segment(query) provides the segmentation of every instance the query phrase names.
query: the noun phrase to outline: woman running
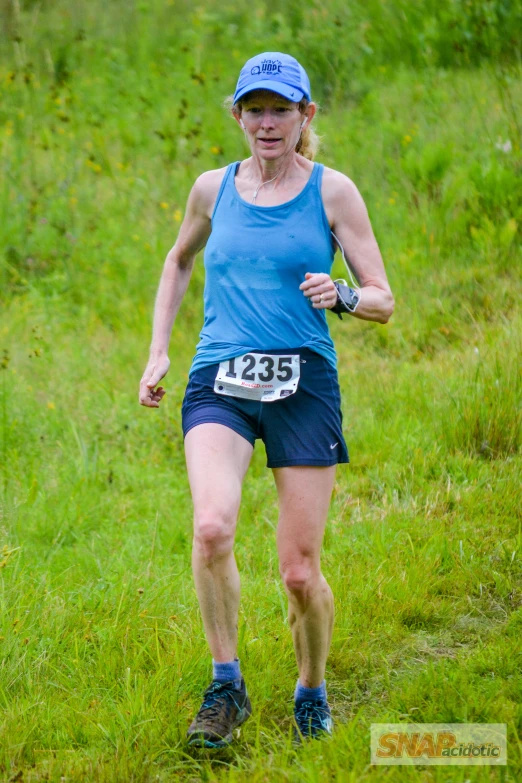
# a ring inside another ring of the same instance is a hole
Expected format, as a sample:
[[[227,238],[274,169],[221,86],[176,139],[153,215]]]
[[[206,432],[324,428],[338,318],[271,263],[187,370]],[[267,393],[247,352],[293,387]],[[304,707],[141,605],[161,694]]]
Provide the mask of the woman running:
[[[326,692],[325,670],[332,634],[334,607],[332,592],[321,571],[320,553],[337,464],[349,462],[343,434],[335,351],[326,320],[327,309],[386,324],[393,311],[394,301],[364,203],[354,183],[343,174],[312,161],[318,140],[310,126],[316,112],[307,75],[295,58],[283,53],[262,53],[249,60],[240,72],[231,110],[250,147],[251,157],[202,174],[193,186],[177,241],[167,256],[157,294],[149,362],[141,379],[140,404],[157,409],[166,391],[159,382],[169,370],[168,348],[172,327],[188,286],[196,254],[205,246],[204,320],[182,407],[185,454],[194,509],[193,574],[206,637],[212,657],[213,676],[200,709],[188,730],[189,744],[220,748],[230,742],[234,731],[252,712],[237,654],[237,639],[240,581],[233,550],[242,485],[257,438],[263,439],[279,497],[277,547],[281,577],[288,597],[289,617],[298,670],[294,712],[296,740],[331,734],[332,720]],[[335,284],[330,275],[336,244],[345,250],[360,285]]]

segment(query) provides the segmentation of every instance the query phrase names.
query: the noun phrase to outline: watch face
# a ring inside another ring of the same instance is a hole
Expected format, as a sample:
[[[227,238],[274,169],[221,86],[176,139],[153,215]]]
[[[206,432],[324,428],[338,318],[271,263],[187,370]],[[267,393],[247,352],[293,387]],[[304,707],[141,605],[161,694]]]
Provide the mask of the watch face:
[[[360,300],[360,292],[352,288],[345,284],[345,281],[334,281],[337,291],[337,301],[334,307],[329,309],[336,313],[349,312],[354,312]]]
[[[358,291],[354,291],[353,293],[352,312],[355,310],[359,302],[360,298],[360,294]]]
[[[359,293],[346,286],[342,286],[340,292],[344,303],[346,307],[349,311],[353,310],[357,304],[359,300]]]

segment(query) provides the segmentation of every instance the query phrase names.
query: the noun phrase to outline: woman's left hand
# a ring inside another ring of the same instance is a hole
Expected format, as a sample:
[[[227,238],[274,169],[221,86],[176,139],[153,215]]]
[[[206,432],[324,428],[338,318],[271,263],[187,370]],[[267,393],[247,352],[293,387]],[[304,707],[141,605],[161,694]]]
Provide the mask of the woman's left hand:
[[[317,309],[328,309],[333,307],[337,301],[337,290],[331,277],[325,273],[311,273],[307,272],[305,275],[305,281],[299,286],[303,293],[310,301],[313,307]]]

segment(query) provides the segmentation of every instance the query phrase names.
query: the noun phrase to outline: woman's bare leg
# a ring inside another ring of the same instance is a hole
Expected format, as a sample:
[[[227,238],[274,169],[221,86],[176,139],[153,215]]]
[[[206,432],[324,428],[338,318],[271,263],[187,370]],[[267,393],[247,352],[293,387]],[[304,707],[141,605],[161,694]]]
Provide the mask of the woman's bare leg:
[[[232,661],[237,653],[237,634],[240,581],[233,551],[233,547],[243,479],[249,464],[253,448],[247,440],[226,426],[213,423],[203,423],[191,429],[185,439],[185,451],[189,480],[194,507],[194,534],[192,556],[192,565],[196,589],[206,636],[212,656],[216,662]]]
[[[280,508],[277,541],[281,577],[289,599],[289,621],[292,632],[300,683],[307,688],[318,687],[324,679],[326,663],[331,642],[334,613],[334,605],[332,591],[321,572],[320,563],[320,553],[335,476],[335,466],[325,467],[293,466],[273,470],[279,497]]]

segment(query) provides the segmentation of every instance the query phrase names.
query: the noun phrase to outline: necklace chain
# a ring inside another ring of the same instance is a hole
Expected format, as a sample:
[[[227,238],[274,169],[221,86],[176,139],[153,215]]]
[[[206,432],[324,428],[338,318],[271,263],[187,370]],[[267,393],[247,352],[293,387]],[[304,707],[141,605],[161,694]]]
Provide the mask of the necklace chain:
[[[280,169],[273,178],[265,182],[261,181],[255,190],[253,196],[252,200],[252,204],[256,203],[257,196],[259,191],[264,185],[269,184],[275,180],[279,175],[281,173],[281,169]]]

